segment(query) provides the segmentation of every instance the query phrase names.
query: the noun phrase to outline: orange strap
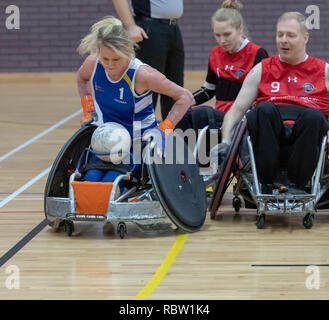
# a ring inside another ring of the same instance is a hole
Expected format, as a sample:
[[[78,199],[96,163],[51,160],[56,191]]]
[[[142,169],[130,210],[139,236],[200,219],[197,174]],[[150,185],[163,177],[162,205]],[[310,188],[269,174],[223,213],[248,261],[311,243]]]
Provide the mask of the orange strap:
[[[88,119],[93,118],[94,113],[96,112],[93,100],[93,97],[90,95],[86,95],[88,96],[82,96],[81,99],[81,103],[83,110],[83,117],[80,119],[80,123],[84,123],[83,122]]]
[[[91,111],[95,111],[95,105],[94,107],[93,97],[90,95],[86,95],[88,96],[82,96],[81,99],[81,103],[84,113],[84,115],[91,112]]]
[[[168,136],[171,132],[175,127],[174,123],[169,119],[167,117],[165,120],[161,122],[158,128],[164,132],[165,132]]]

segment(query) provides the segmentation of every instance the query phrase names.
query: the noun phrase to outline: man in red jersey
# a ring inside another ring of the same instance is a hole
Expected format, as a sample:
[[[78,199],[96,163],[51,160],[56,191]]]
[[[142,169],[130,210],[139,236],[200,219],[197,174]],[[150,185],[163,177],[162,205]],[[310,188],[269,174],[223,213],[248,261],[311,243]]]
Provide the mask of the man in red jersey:
[[[254,109],[246,114],[249,133],[253,142],[256,164],[259,178],[265,190],[271,190],[270,187],[276,179],[283,160],[287,170],[289,180],[298,186],[305,186],[314,172],[319,155],[320,143],[322,137],[327,133],[329,126],[327,119],[329,115],[329,65],[324,61],[307,55],[306,46],[309,36],[304,15],[297,12],[286,12],[278,19],[276,37],[277,48],[279,54],[263,60],[252,69],[246,78],[238,96],[233,105],[224,118],[222,129],[222,143],[212,149],[211,154],[212,163],[227,152],[234,129],[255,100],[257,105]]]

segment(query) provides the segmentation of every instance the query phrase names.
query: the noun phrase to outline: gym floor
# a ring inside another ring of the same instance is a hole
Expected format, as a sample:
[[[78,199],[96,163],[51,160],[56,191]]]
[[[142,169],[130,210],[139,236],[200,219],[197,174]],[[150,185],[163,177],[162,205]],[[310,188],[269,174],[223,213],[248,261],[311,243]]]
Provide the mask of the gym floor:
[[[128,234],[122,240],[113,228],[104,226],[100,223],[77,223],[75,232],[71,238],[63,232],[56,232],[45,224],[43,193],[49,170],[60,149],[79,127],[80,103],[76,88],[75,74],[67,73],[52,74],[0,74],[1,103],[0,136],[0,245],[0,299],[193,299],[329,299],[329,212],[325,210],[317,212],[313,229],[307,230],[302,225],[302,217],[297,215],[269,216],[264,230],[258,230],[255,225],[255,210],[243,209],[236,215],[232,206],[232,188],[228,190],[215,220],[210,220],[209,213],[202,231],[191,234],[168,232],[146,234],[139,231],[134,224],[128,224]],[[205,78],[205,72],[185,72],[185,86],[192,91],[198,89]]]

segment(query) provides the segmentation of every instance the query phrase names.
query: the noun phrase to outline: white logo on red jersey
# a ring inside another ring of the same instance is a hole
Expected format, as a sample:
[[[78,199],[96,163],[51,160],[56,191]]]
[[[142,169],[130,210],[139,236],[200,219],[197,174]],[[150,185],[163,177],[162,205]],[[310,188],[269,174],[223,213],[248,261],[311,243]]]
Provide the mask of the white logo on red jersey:
[[[297,79],[299,79],[297,77],[291,78],[293,77],[288,76],[288,82],[295,81],[293,82],[297,83]]]
[[[231,72],[234,68],[234,67],[232,64],[231,66],[227,65],[225,66],[225,70],[231,70]]]

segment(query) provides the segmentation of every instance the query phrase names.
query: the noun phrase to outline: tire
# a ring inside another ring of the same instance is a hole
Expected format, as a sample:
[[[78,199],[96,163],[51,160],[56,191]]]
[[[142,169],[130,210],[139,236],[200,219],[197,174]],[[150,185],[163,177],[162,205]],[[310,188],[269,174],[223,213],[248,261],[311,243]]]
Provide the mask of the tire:
[[[123,239],[125,236],[127,232],[127,230],[126,226],[124,222],[120,222],[117,227],[117,231],[121,239]]]
[[[257,229],[264,229],[265,223],[265,214],[259,214],[261,215],[257,215],[256,222]]]
[[[314,215],[310,213],[308,213],[303,219],[303,224],[306,229],[311,229],[313,227],[314,221]]]
[[[239,197],[235,196],[232,200],[232,205],[236,213],[238,213],[239,212],[242,205],[241,199]]]
[[[45,187],[44,196],[44,208],[45,216],[48,221],[48,224],[52,227],[58,223],[55,217],[48,217],[47,212],[46,201],[47,197],[60,197],[67,198],[69,195],[69,180],[71,173],[73,173],[76,168],[77,163],[83,150],[90,145],[90,141],[92,134],[97,127],[94,124],[81,128],[67,141],[61,149],[56,158],[49,173]]]
[[[71,237],[74,231],[74,223],[72,221],[68,220],[67,219],[64,223],[64,230],[67,234],[70,238]]]
[[[244,134],[246,130],[246,126],[247,122],[246,119],[239,124],[234,133],[232,140],[233,142],[226,158],[222,164],[222,170],[220,174],[219,173],[218,183],[215,190],[214,195],[210,203],[209,207],[210,215],[211,219],[215,219],[216,213],[220,205],[223,198],[224,194],[227,189],[229,185],[231,172],[234,171],[235,162],[239,147]]]

